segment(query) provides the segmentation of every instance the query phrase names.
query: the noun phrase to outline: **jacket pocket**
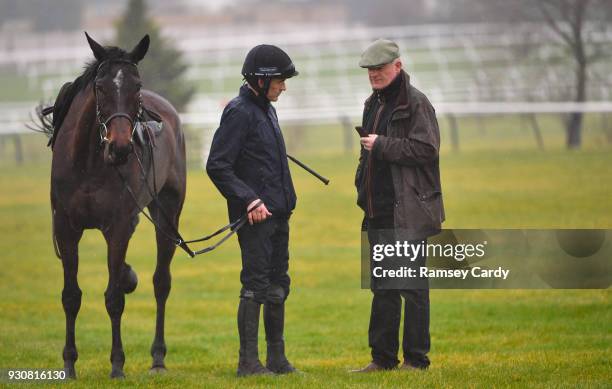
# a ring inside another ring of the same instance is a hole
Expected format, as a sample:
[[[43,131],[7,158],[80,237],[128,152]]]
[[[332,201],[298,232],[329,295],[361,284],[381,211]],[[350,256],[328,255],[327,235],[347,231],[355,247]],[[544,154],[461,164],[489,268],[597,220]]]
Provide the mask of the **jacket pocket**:
[[[441,190],[420,191],[414,188],[415,193],[417,197],[419,205],[432,220],[436,222],[440,222],[440,204]]]
[[[402,138],[407,138],[409,134],[408,133],[408,129],[411,128],[411,121],[410,114],[407,112],[399,111],[391,118],[388,124],[387,136],[391,137]]]

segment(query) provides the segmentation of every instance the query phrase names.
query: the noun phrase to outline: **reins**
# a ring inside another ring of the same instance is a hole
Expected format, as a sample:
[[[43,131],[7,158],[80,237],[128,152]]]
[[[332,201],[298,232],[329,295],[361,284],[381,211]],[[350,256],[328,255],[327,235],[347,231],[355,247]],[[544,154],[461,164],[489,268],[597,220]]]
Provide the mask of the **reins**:
[[[117,166],[113,166],[139,212],[143,214],[159,232],[186,252],[191,258],[214,250],[226,241],[242,227],[247,223],[248,214],[263,204],[261,200],[239,218],[208,235],[190,240],[185,240],[181,235],[170,216],[165,211],[157,194],[157,190],[154,152],[153,148],[154,140],[150,131],[147,127],[142,136],[143,156],[145,148],[144,133],[146,133],[149,140],[150,164],[153,175],[153,190],[149,185],[145,169],[135,147],[131,147],[131,151],[137,160],[141,177],[149,195],[155,204],[157,210],[169,228],[169,230],[162,228],[158,220],[157,222],[138,203],[138,199],[128,182]],[[101,114],[95,84],[93,90],[95,99],[96,117],[99,126],[100,146],[109,141],[108,136],[108,126],[112,120],[121,117],[129,121],[131,126],[131,133],[130,142],[133,146],[133,139],[136,125],[143,115],[143,110],[149,111],[142,105],[142,97],[138,95],[138,109],[134,118],[124,112],[117,112],[104,119]],[[196,243],[209,240],[229,230],[229,232],[222,236],[219,241],[200,250],[194,251],[187,244]],[[327,185],[329,181],[292,156],[286,155],[291,160]],[[96,70],[96,74],[104,64],[111,62],[120,62],[135,66],[137,65],[129,60],[119,59],[114,59],[101,62]],[[56,254],[61,259],[55,238],[55,234],[53,231],[53,241]],[[42,114],[52,113],[50,111]]]
[[[141,177],[149,195],[156,206],[156,209],[169,227],[169,230],[162,228],[158,219],[157,223],[139,204],[137,197],[124,176],[116,166],[113,167],[117,173],[139,212],[143,214],[159,232],[182,249],[192,258],[198,255],[212,251],[221,245],[247,223],[249,213],[263,204],[261,200],[239,218],[210,234],[196,239],[188,240],[184,239],[163,207],[157,193],[155,162],[153,151],[154,140],[148,128],[143,132],[142,140],[144,156],[144,133],[145,131],[149,140],[150,164],[153,175],[153,190],[149,185],[145,169],[135,147],[130,148],[138,163]],[[132,144],[137,121],[142,120],[144,110],[152,116],[161,120],[158,114],[150,112],[142,103],[142,97],[138,95],[138,109],[134,118],[126,113],[122,112],[117,112],[104,119],[101,114],[95,84],[93,90],[95,100],[96,118],[99,128],[100,146],[109,141],[108,136],[108,126],[112,120],[121,117],[129,121],[131,126],[131,134],[130,143]],[[217,243],[193,252],[187,243],[195,243],[209,240],[229,230]],[[121,62],[136,66],[132,61],[120,59],[104,60],[98,67],[95,73],[99,73],[100,68],[105,64],[111,62]],[[55,235],[55,227],[53,222],[52,239],[56,256],[61,259]],[[47,115],[53,112],[53,106],[43,111],[42,115]]]
[[[137,197],[120,171],[115,165],[115,169],[138,210],[154,225],[156,229],[182,249],[192,258],[198,255],[212,251],[218,247],[226,241],[242,227],[247,221],[248,213],[259,207],[262,203],[261,201],[257,202],[249,211],[236,220],[222,227],[216,231],[208,235],[198,238],[190,240],[185,240],[180,233],[164,209],[157,195],[157,191],[155,177],[155,163],[153,154],[152,139],[150,132],[146,131],[149,142],[149,151],[151,155],[151,168],[153,175],[153,190],[149,185],[143,163],[134,148],[133,152],[139,166],[139,170],[143,183],[156,206],[159,213],[170,228],[170,232],[164,229],[146,212],[144,208],[139,205]],[[188,243],[195,243],[209,240],[227,230],[231,230],[226,234],[217,242],[200,250],[194,251],[188,246]]]

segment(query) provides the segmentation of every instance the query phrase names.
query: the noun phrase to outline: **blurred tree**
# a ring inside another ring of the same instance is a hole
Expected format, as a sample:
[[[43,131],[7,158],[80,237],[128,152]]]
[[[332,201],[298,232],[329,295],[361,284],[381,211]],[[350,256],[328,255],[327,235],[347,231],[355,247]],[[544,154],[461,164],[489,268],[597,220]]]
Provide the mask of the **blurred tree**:
[[[567,64],[571,69],[571,73],[560,76],[569,82],[569,88],[565,88],[561,85],[551,85],[546,92],[549,99],[571,100],[575,102],[587,102],[589,78],[592,84],[607,79],[607,75],[598,75],[593,64],[612,55],[609,48],[609,39],[604,38],[610,33],[610,20],[612,20],[612,1],[605,0],[473,0],[486,15],[492,16],[494,20],[505,21],[507,28],[511,28],[513,33],[522,35],[524,44],[517,47],[517,58],[523,57],[527,59],[530,53],[534,54],[542,70],[532,76],[545,77],[550,70],[537,54],[542,45],[537,35],[531,27],[522,32],[519,21],[529,22],[546,27],[558,38],[558,45],[567,59],[549,58],[550,64]],[[574,112],[565,117],[566,146],[571,149],[581,147],[583,112]],[[542,92],[534,90],[530,92]]]
[[[571,54],[574,64],[574,92],[573,101],[578,102],[586,101],[589,72],[589,66],[609,54],[603,48],[603,43],[597,34],[606,33],[612,14],[612,3],[608,0],[541,0],[536,3],[536,8],[548,26],[561,41]],[[567,138],[566,144],[568,148],[579,148],[581,144],[581,136],[583,112],[575,112],[570,114],[566,123],[566,130]]]
[[[176,108],[180,112],[184,111],[195,92],[195,88],[185,80],[185,72],[187,68],[181,53],[162,37],[159,28],[152,19],[148,17],[145,0],[130,0],[126,12],[117,24],[117,35],[116,39],[118,46],[129,50],[146,34],[150,34],[151,42],[148,53],[138,66],[145,88],[152,90],[169,100]]]

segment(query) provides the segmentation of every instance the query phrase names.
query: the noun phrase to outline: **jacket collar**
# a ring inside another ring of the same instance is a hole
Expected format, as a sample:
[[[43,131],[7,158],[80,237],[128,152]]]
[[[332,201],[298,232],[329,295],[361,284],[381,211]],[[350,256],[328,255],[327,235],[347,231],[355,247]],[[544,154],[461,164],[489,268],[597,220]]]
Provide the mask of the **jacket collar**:
[[[410,76],[403,70],[401,70],[399,77],[401,77],[401,82],[400,89],[397,101],[397,105],[394,111],[399,109],[403,109],[407,107],[409,103],[409,93],[411,85],[410,82]]]
[[[247,99],[255,104],[265,112],[268,112],[269,106],[270,108],[270,103],[267,99],[255,94],[246,84],[245,84],[241,86],[239,93],[240,96]]]
[[[404,80],[403,79],[404,77],[401,71],[392,81],[389,85],[384,88],[380,90],[375,90],[374,94],[384,101],[389,102],[394,102],[397,96],[398,96]]]

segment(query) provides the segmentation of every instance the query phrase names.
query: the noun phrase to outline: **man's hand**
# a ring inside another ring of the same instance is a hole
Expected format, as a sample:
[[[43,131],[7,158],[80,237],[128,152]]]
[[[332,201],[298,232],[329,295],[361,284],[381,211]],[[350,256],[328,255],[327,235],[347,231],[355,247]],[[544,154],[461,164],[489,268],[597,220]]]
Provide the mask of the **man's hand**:
[[[364,147],[367,151],[371,151],[371,150],[378,135],[376,134],[370,134],[366,137],[364,137],[360,138],[360,142]]]
[[[256,199],[250,203],[247,207],[247,211],[248,219],[250,225],[264,221],[267,218],[272,215],[267,209],[264,203],[260,199]],[[258,202],[260,202],[259,206],[255,207]]]

